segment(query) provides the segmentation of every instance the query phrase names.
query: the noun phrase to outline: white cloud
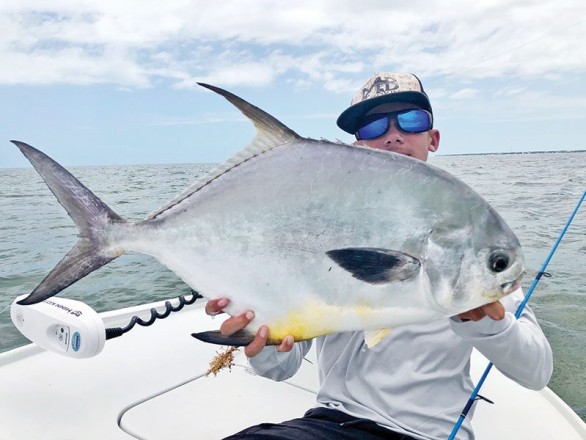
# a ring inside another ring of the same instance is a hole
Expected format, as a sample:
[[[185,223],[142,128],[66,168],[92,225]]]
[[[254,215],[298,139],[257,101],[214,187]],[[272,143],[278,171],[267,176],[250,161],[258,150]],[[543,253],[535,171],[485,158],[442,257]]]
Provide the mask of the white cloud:
[[[218,84],[264,86],[282,76],[296,76],[291,81],[298,84],[323,83],[327,89],[345,92],[367,73],[380,70],[404,70],[417,72],[424,78],[437,78],[443,75],[459,78],[537,77],[545,75],[582,74],[586,71],[584,32],[586,27],[586,6],[579,0],[561,0],[556,2],[499,0],[471,2],[464,0],[433,4],[422,0],[401,4],[379,0],[360,3],[333,0],[286,2],[263,0],[228,0],[221,2],[170,0],[163,2],[148,0],[53,1],[49,3],[38,0],[3,1],[0,7],[0,84],[74,83],[78,84],[113,83],[128,87],[144,87],[163,77],[182,88],[194,79],[211,80]]]
[[[456,92],[451,95],[451,99],[458,100],[462,100],[471,98],[477,96],[479,92],[477,89],[469,88],[462,88]]]
[[[505,88],[500,90],[495,93],[496,96],[519,96],[523,94],[527,91],[527,87],[507,87]]]

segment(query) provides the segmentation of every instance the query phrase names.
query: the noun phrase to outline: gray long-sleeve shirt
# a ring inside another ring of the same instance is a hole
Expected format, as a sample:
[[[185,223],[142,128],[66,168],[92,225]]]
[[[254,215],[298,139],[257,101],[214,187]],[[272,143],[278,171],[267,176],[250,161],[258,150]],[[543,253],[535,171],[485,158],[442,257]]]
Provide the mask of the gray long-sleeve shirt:
[[[446,439],[450,432],[474,386],[469,373],[471,351],[474,346],[504,374],[527,388],[540,389],[546,386],[552,373],[552,356],[551,349],[532,311],[527,307],[519,319],[515,320],[514,313],[523,298],[521,289],[500,300],[507,312],[503,320],[495,321],[487,317],[477,322],[458,322],[458,318],[396,328],[372,349],[365,348],[363,331],[345,332],[316,338],[316,346],[320,386],[317,397],[317,405],[337,409],[356,417],[369,419],[392,430],[420,439]],[[268,347],[249,361],[252,368],[259,375],[276,380],[284,380],[294,375],[311,346],[312,341],[304,341],[295,344],[291,353],[279,353],[272,347]],[[457,439],[474,439],[469,417],[462,426]]]

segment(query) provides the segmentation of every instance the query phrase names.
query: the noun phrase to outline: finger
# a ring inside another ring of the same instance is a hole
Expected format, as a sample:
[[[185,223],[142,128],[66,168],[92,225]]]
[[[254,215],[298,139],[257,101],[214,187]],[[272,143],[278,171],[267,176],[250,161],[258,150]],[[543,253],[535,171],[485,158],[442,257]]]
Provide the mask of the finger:
[[[482,308],[486,314],[492,319],[497,321],[502,320],[505,316],[505,311],[504,307],[499,301],[482,306]]]
[[[226,298],[219,298],[217,299],[209,300],[206,304],[205,309],[205,313],[211,316],[216,315],[220,313],[223,313],[223,309],[229,304],[229,300]]]
[[[249,310],[239,315],[230,318],[223,322],[220,328],[220,331],[222,335],[228,336],[233,334],[240,330],[244,329],[254,318],[254,312]]]
[[[268,327],[262,325],[257,332],[254,339],[250,344],[245,347],[244,352],[247,357],[252,358],[265,348],[268,337],[269,331]]]
[[[486,316],[486,312],[481,308],[476,308],[464,313],[457,315],[460,319],[465,320],[479,321],[480,320]]]
[[[294,343],[294,337],[290,335],[287,335],[277,347],[276,345],[276,350],[279,352],[287,352],[291,351],[292,348]]]

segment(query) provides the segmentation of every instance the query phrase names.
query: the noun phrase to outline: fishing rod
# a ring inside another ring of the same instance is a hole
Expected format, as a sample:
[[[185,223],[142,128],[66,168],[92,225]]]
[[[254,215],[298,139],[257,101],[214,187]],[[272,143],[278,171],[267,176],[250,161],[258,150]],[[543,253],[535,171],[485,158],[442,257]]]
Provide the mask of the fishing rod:
[[[546,268],[558,247],[561,241],[579,209],[586,195],[586,190],[585,190],[566,223],[563,229],[538,273],[523,300],[519,306],[515,314],[515,318],[518,319],[523,311],[541,277],[544,276]],[[485,370],[473,391],[472,392],[468,401],[465,406],[448,439],[449,440],[454,440],[463,422],[474,403],[477,399],[478,394],[493,366],[493,362],[489,362]]]

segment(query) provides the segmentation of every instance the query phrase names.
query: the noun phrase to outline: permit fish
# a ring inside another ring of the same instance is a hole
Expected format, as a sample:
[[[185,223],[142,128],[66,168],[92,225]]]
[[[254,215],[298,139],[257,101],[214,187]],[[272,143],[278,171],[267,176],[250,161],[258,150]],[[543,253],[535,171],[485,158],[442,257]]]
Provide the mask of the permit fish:
[[[394,326],[444,319],[497,300],[516,289],[525,268],[519,240],[498,213],[474,190],[447,172],[416,159],[376,149],[302,137],[270,115],[228,91],[206,84],[199,84],[225,97],[256,125],[256,135],[251,144],[142,221],[129,222],[118,215],[57,162],[25,143],[12,141],[29,160],[79,228],[79,240],[50,273],[20,304],[33,304],[49,298],[129,250],[153,256],[206,298],[228,297],[232,301],[225,311],[234,316],[250,308],[257,316],[245,331],[226,337],[215,331],[194,334],[199,340],[226,345],[247,345],[263,323],[270,328],[269,344],[279,344],[287,334],[299,341],[337,332],[363,330],[368,346],[374,345]]]

